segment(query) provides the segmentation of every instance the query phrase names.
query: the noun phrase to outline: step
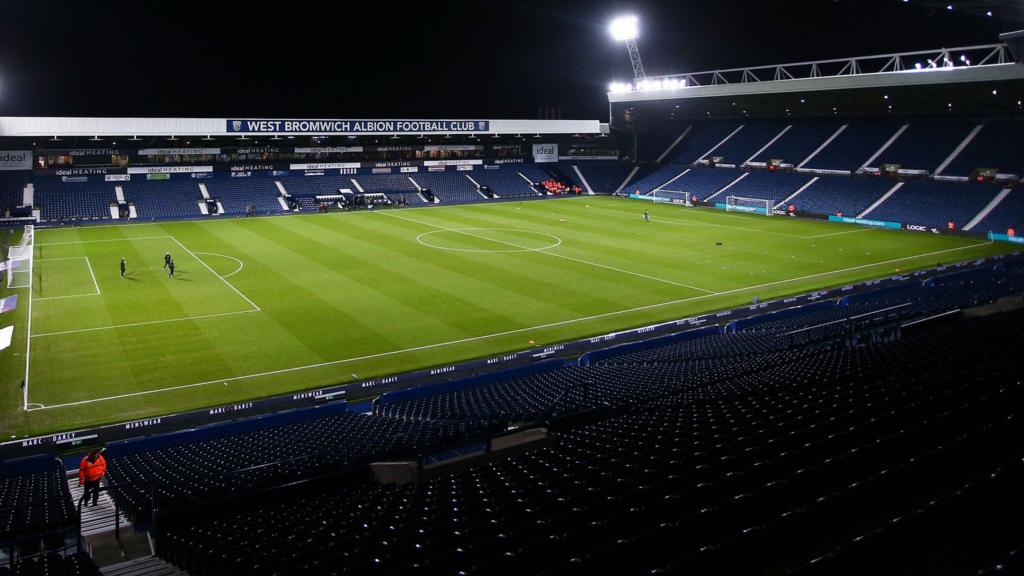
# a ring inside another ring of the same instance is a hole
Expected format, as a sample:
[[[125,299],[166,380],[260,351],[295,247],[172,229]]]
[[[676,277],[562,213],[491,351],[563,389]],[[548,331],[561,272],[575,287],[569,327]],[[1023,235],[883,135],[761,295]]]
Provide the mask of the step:
[[[149,556],[140,558],[102,568],[101,573],[105,576],[166,576],[185,575],[187,573],[155,556]]]
[[[1012,188],[1005,188],[1000,191],[982,210],[963,227],[963,231],[972,231],[974,227],[988,216],[1011,192]]]
[[[863,218],[869,214],[880,205],[886,201],[890,197],[903,186],[904,182],[901,182],[896,184],[889,190],[856,217],[859,218]]]
[[[100,492],[97,506],[82,506],[81,528],[83,536],[112,532],[115,526],[114,515],[114,504],[108,492]],[[71,492],[72,500],[77,507],[79,501],[84,491],[84,487],[78,485],[77,474],[68,478],[69,488]],[[122,529],[131,527],[131,523],[127,519],[122,512],[119,516],[119,524]]]

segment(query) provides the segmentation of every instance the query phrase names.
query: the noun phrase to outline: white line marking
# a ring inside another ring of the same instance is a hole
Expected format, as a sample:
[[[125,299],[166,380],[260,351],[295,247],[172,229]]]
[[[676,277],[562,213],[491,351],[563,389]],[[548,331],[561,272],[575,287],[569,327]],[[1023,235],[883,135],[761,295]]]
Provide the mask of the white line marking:
[[[96,295],[102,294],[101,292],[94,274],[93,268],[91,267],[91,263],[87,255],[85,259],[88,269],[96,290]]]
[[[547,252],[546,249],[534,249],[510,242],[495,239],[467,232],[463,229],[449,228],[430,223],[412,219],[381,211],[380,214],[421,225],[458,233],[473,237],[511,246],[526,251],[531,251],[584,264],[602,268],[647,279],[669,284],[711,294],[715,292],[693,286],[669,280],[589,261],[551,252]]]
[[[35,301],[41,301],[92,296],[100,295],[101,292],[92,269],[90,262],[87,256],[74,256],[72,257],[49,258],[43,259],[35,259],[35,261],[55,261],[78,260],[84,259],[88,268],[92,280],[94,284],[95,290],[93,293],[43,297],[35,297]]]
[[[94,292],[94,293],[81,294],[67,295],[47,297],[38,297],[34,299],[37,301],[47,301],[52,300],[72,298],[87,297],[96,296],[100,294]]]
[[[253,309],[233,312],[228,312],[194,316],[159,320],[133,323],[105,326],[70,330],[36,334],[31,336],[31,338],[36,338],[97,331],[149,325],[212,318],[251,313],[261,311]]]
[[[287,368],[170,387],[129,393],[112,396],[53,405],[30,409],[39,410],[66,407],[177,390],[292,372],[402,354],[509,335],[582,322],[651,309],[777,285],[827,275],[839,273],[906,260],[924,257],[992,244],[992,240],[976,244],[895,259],[795,278],[772,282],[715,293],[701,295],[583,317],[467,338],[362,356]]]
[[[44,246],[67,245],[78,244],[99,243],[124,241],[147,240],[161,239],[174,238],[171,236],[165,235],[163,236],[131,237],[127,237],[110,239],[83,240],[75,241],[51,242],[50,243],[36,244],[36,246]]]
[[[663,222],[673,224],[713,227],[730,229],[761,234],[768,234],[797,239],[813,239],[878,230],[884,230],[880,228],[862,227],[858,227],[854,230],[845,230],[836,232],[805,236],[736,226],[732,226],[695,220],[674,218],[657,215],[657,222]],[[626,213],[621,210],[615,209],[591,206],[591,209],[599,210],[616,213],[624,217],[633,218],[634,216]],[[723,214],[715,214],[715,216],[722,217],[731,217],[731,215]]]
[[[199,257],[173,236],[168,236],[177,244],[199,262],[216,277],[252,306],[256,312],[263,310],[223,277],[218,274]]]
[[[69,257],[42,258],[37,258],[33,259],[37,262],[46,261],[57,261],[72,260],[83,259],[87,256],[71,256]]]
[[[200,252],[194,252],[198,254],[216,256],[231,259],[238,263],[239,267],[235,270],[228,274],[223,276],[224,279],[228,278],[236,274],[241,271],[244,267],[244,263],[239,259],[234,257],[216,253]]]
[[[34,285],[34,264],[31,272],[29,284],[27,288],[29,300],[27,314],[27,330],[25,360],[25,373],[22,385],[23,395],[23,410],[28,411],[30,406],[29,399],[30,354],[31,341],[32,337],[32,312]]]
[[[875,230],[885,230],[871,227],[858,227],[857,229],[838,232],[820,234],[816,235],[807,236],[801,237],[807,239],[813,239],[820,238],[843,235],[859,233]]]
[[[434,245],[424,241],[423,237],[448,231],[444,229],[430,231],[419,234],[416,238],[417,242],[423,245],[431,248],[462,252],[487,253],[501,253],[534,252],[541,251],[558,246],[562,243],[561,238],[555,235],[523,229],[501,228],[462,228],[450,230],[460,232],[466,230],[487,230],[504,231],[527,232],[552,238],[556,241],[552,244],[539,248],[521,248],[506,250],[495,250],[475,249],[453,248]]]

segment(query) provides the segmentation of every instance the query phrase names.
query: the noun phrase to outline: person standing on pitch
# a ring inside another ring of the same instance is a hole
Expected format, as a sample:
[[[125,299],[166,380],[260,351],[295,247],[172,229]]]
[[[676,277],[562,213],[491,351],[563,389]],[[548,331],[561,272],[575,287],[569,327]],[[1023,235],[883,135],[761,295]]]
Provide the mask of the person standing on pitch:
[[[79,468],[79,486],[84,486],[84,490],[81,502],[87,506],[91,494],[93,507],[97,505],[98,501],[100,482],[106,470],[106,462],[102,454],[103,449],[90,451],[81,461]]]
[[[649,222],[650,221],[649,214],[647,210],[646,209],[643,213],[643,218],[645,222]]]
[[[171,256],[169,252],[165,252],[163,269],[167,269],[171,261]]]
[[[124,278],[126,270],[126,261],[125,257],[122,257],[120,261],[120,274],[121,278]]]
[[[172,258],[168,261],[169,271],[168,277],[173,278],[175,277],[174,272],[175,274],[175,264]]]

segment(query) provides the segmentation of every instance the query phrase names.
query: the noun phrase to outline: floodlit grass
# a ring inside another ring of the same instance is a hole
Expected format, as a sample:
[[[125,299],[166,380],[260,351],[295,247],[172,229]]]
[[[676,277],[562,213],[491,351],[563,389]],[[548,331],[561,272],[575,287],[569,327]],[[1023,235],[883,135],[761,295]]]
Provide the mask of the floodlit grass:
[[[252,219],[226,219],[37,231],[29,378],[29,411],[25,412],[19,383],[24,376],[28,291],[22,288],[18,310],[2,319],[17,326],[13,347],[0,353],[0,412],[4,437],[127,420],[318,387],[510,351],[675,318],[790,294],[1014,249],[969,238],[888,231],[784,218],[733,214],[600,197],[546,201]],[[178,278],[170,279],[162,269],[164,252],[173,254]],[[120,279],[118,264],[122,256],[128,260],[128,275]],[[642,222],[642,210],[651,210],[652,222]]]

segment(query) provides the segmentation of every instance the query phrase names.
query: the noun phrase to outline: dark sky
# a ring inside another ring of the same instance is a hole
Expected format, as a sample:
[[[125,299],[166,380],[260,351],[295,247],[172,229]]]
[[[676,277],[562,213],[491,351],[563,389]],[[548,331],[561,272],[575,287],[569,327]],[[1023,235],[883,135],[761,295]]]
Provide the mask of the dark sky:
[[[29,115],[431,118],[535,118],[539,107],[561,106],[565,118],[603,118],[608,114],[604,92],[609,80],[632,77],[625,47],[611,42],[605,28],[613,14],[636,12],[642,20],[641,52],[648,75],[992,42],[999,32],[1012,26],[996,19],[923,8],[894,0],[739,1],[735,0],[593,0],[498,0],[467,2],[401,2],[382,0],[290,1],[282,2],[176,1],[0,0],[0,115]]]

